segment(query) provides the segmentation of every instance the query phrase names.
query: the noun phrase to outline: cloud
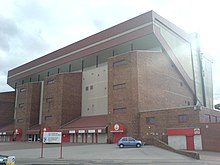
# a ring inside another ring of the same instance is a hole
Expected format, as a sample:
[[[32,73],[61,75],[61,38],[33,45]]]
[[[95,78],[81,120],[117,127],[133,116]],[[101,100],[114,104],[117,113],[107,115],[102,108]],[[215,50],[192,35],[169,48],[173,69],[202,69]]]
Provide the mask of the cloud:
[[[4,83],[6,83],[7,75],[7,71],[39,57],[89,36],[148,11],[153,10],[162,16],[188,32],[199,31],[208,51],[214,56],[213,69],[214,95],[215,98],[219,98],[220,92],[220,80],[219,76],[220,65],[219,65],[220,58],[218,57],[219,53],[218,38],[220,37],[218,21],[218,0],[205,1],[195,0],[185,0],[183,3],[175,0],[168,0],[164,1],[158,0],[110,0],[82,0],[84,1],[62,0],[10,0],[1,0],[0,13],[0,82],[0,92],[6,90]]]
[[[10,38],[12,38],[18,34],[19,34],[19,31],[15,22],[14,23],[11,19],[7,19],[2,16],[0,16],[0,26],[1,24],[0,29],[0,49],[4,51],[10,51]]]

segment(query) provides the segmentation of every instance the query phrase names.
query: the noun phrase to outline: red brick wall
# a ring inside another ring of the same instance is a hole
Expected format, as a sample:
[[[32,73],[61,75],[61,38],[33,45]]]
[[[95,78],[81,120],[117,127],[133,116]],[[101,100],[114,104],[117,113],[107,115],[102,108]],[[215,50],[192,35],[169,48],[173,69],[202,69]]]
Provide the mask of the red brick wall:
[[[108,113],[109,113],[108,117],[108,121],[110,125],[118,122],[124,124],[126,128],[128,137],[129,136],[139,137],[139,122],[138,105],[138,99],[137,64],[137,52],[131,52],[126,54],[125,54],[111,58],[108,62]],[[111,139],[113,138],[113,134],[109,133],[109,138]]]
[[[138,52],[138,59],[137,63],[138,69],[138,90],[139,94],[138,99],[139,106],[138,104],[139,111],[144,111],[149,110],[181,107],[193,105],[193,95],[190,91],[188,86],[175,67],[166,55],[160,52]]]
[[[15,128],[21,128],[22,130],[22,139],[23,141],[27,140],[26,131],[31,127],[39,123],[39,119],[40,101],[40,95],[41,83],[27,83],[23,85],[22,85],[17,88],[17,96],[16,115]]]
[[[65,74],[61,74],[45,78],[44,89],[43,113],[42,121],[43,127],[48,127],[52,130],[57,130],[62,125],[80,116],[81,114],[81,104],[82,82],[82,74],[80,73],[67,73]]]
[[[220,135],[220,123],[203,123],[205,124],[201,124],[201,128],[202,142],[203,150],[211,151],[215,151],[220,152],[220,141],[219,143]]]
[[[166,138],[167,136],[166,132],[167,128],[173,128],[192,127],[198,127],[199,125],[199,112],[195,111],[193,107],[187,107],[185,108],[167,109],[161,110],[141,112],[140,115],[140,129],[141,135],[139,136],[143,139],[153,138],[157,138],[166,142]],[[156,121],[154,124],[149,124],[145,121],[147,117],[155,117]],[[187,115],[187,122],[183,123],[182,124],[179,120],[179,115]]]
[[[199,112],[200,118],[200,122],[202,123],[206,123],[213,122],[211,123],[220,122],[220,111],[206,108],[202,107],[200,108],[201,110]]]
[[[15,92],[3,92],[5,93],[0,93],[0,128],[5,125],[10,123],[14,121],[14,115],[15,99]]]
[[[141,131],[141,136],[146,137],[142,132],[146,132],[145,122],[146,120],[144,116],[144,123],[141,122],[139,127],[139,112],[145,112],[155,110],[155,115],[159,117],[158,122],[159,127],[152,126],[151,130],[147,130],[150,135],[153,128],[155,133],[165,134],[166,130],[166,125],[168,124],[163,122],[167,120],[167,111],[158,111],[162,109],[168,109],[182,107],[188,107],[193,105],[193,94],[191,93],[189,88],[183,79],[179,74],[176,68],[172,64],[168,57],[160,52],[148,52],[134,51],[113,57],[108,60],[108,109],[109,113],[108,117],[110,126],[116,122],[120,122],[126,126],[127,130],[127,135],[137,137],[139,137]],[[116,108],[126,108],[126,112],[115,112]],[[169,114],[169,120],[173,122],[173,115]],[[110,139],[113,137],[110,133]],[[160,115],[161,112],[164,115]]]

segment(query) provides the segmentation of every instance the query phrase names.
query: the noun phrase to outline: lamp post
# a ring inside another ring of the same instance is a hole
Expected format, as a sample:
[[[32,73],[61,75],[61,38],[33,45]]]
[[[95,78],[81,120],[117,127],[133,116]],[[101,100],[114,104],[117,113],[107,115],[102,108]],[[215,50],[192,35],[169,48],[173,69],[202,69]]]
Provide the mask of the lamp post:
[[[43,151],[44,137],[44,132],[46,132],[46,128],[43,128],[41,138],[42,143],[41,152],[41,158],[43,158]]]

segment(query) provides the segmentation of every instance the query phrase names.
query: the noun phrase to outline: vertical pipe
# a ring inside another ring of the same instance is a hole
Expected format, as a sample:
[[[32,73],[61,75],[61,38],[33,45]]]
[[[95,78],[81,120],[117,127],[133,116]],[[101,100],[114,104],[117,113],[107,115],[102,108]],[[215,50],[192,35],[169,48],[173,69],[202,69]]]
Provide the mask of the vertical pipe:
[[[41,125],[42,124],[42,120],[43,108],[43,100],[44,86],[44,81],[42,81],[41,84],[41,90],[40,103],[40,107],[39,120],[39,124]]]

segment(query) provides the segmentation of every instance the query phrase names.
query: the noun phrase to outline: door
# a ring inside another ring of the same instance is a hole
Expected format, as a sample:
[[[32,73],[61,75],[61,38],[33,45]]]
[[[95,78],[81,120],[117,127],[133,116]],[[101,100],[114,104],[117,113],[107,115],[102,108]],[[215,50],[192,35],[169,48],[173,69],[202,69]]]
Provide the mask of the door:
[[[117,143],[120,138],[121,140],[121,138],[126,136],[126,133],[114,133],[114,139],[113,139],[115,144],[116,143]]]
[[[186,139],[187,146],[187,150],[194,150],[194,136],[187,136]]]

